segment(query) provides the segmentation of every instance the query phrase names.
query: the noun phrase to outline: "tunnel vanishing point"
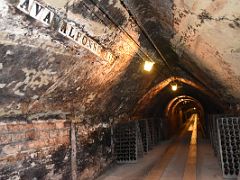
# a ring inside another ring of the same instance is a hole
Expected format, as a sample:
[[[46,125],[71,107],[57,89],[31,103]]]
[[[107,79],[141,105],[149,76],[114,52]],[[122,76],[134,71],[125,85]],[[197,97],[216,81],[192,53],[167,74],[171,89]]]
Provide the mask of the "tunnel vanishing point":
[[[239,178],[240,152],[240,0],[65,0],[0,0],[0,180],[88,180],[95,179],[104,180],[181,179],[208,179]]]

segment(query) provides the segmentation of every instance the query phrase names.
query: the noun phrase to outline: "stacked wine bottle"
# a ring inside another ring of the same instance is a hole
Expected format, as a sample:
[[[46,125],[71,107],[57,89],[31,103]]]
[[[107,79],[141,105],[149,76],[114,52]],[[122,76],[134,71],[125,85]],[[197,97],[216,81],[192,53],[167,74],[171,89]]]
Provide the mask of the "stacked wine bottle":
[[[220,164],[221,162],[220,156],[220,152],[219,149],[220,151],[219,144],[218,136],[217,119],[218,117],[222,117],[219,115],[209,115],[208,119],[207,123],[208,122],[209,133],[212,147],[213,147],[214,152],[215,156],[217,156],[219,160]]]
[[[143,143],[141,134],[139,124],[139,120],[136,125],[136,133],[137,131],[136,135],[137,134],[136,138],[137,146],[136,148],[137,152],[137,158],[139,158],[143,157],[144,153]]]
[[[240,158],[240,117],[224,117],[222,118],[217,118],[218,136],[220,149],[219,149],[222,168],[224,178],[237,178],[239,174]]]
[[[157,144],[159,140],[157,136],[157,127],[156,129],[157,126],[155,122],[155,119],[148,119],[148,124],[150,132],[151,146],[153,146]]]
[[[140,131],[137,120],[136,122],[135,120],[134,122],[132,122],[121,124],[116,125],[116,127],[114,129],[115,149],[115,153],[117,162],[120,163],[132,163],[137,162],[137,160],[138,158],[143,156],[143,148]]]
[[[143,148],[145,153],[148,152],[151,147],[151,140],[150,133],[148,125],[148,121],[146,120],[140,120],[139,123],[139,125],[141,133],[143,145]]]

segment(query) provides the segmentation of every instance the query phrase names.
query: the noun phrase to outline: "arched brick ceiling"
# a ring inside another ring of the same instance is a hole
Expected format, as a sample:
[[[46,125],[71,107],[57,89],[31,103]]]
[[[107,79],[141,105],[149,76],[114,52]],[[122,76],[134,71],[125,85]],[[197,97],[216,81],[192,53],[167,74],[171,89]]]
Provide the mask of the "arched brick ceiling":
[[[207,110],[211,109],[211,106],[215,106],[218,110],[218,108],[222,109],[226,109],[226,106],[224,105],[217,99],[216,98],[215,94],[210,93],[209,91],[200,85],[193,82],[187,79],[185,79],[178,77],[171,77],[161,82],[149,90],[138,102],[133,112],[133,116],[137,116],[142,113],[148,109],[154,108],[155,109],[163,109],[167,108],[167,105],[171,99],[171,96],[184,97],[184,95],[180,95],[188,92],[188,93],[202,102],[206,109]],[[177,91],[178,92],[171,92],[170,85],[173,82],[177,82],[177,83],[179,87]],[[208,99],[208,104],[207,106],[206,99]],[[161,95],[161,98],[157,97]],[[181,89],[184,88],[184,90]]]
[[[40,22],[22,12],[16,8],[19,1],[0,0],[0,51],[1,55],[0,66],[0,116],[4,115],[27,114],[47,112],[48,113],[66,113],[77,112],[81,116],[93,118],[103,116],[124,116],[132,111],[140,99],[153,87],[174,75],[202,85],[210,93],[214,94],[226,103],[239,103],[239,42],[239,1],[190,1],[173,1],[133,0],[129,1],[111,0],[67,0],[60,1],[54,0],[42,0],[38,2],[48,7],[61,18],[68,20],[96,42],[114,54],[114,61],[109,63],[85,48],[79,46],[68,38],[62,36],[57,30],[57,23],[50,27],[45,26]],[[155,70],[148,74],[142,71],[142,62],[150,57],[155,63]],[[149,36],[161,52],[172,70],[167,67],[148,38]]]
[[[213,89],[222,96],[222,98],[231,103],[239,103],[240,97],[240,60],[239,62],[240,54],[240,35],[239,37],[240,29],[240,2],[237,0],[204,0],[206,1],[194,0],[189,1],[187,0],[142,0],[140,4],[138,0],[129,1],[123,1],[138,21],[146,30],[158,46],[163,52],[166,48],[165,45],[159,41],[163,38],[168,41],[170,46],[179,56],[179,62],[181,66],[185,67],[188,71],[202,82]]]

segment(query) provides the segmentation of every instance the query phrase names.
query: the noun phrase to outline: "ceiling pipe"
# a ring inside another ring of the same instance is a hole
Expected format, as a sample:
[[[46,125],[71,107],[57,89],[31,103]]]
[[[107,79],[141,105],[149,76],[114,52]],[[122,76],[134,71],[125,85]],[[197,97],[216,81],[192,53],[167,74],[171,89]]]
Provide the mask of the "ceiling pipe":
[[[92,3],[95,7],[109,19],[112,24],[122,32],[132,41],[138,46],[140,52],[147,58],[152,62],[154,62],[154,60],[143,50],[142,49],[140,45],[126,30],[119,25],[117,23],[109,13],[108,14],[105,8],[104,8],[100,5],[92,0],[88,0],[88,2]],[[143,61],[145,59],[142,56],[139,52],[136,52]],[[91,9],[87,4],[83,1],[85,6],[89,9]],[[102,19],[100,17],[96,15],[100,20]],[[129,45],[130,47],[132,46],[130,45]]]
[[[128,12],[132,17],[137,25],[145,36],[150,43],[156,51],[165,65],[167,66],[173,76],[176,76],[175,71],[174,72],[171,66],[170,66],[165,58],[162,53],[156,45],[154,41],[153,41],[151,37],[146,30],[144,26],[140,23],[138,23],[137,17],[133,14],[137,12],[132,13],[129,9]],[[127,10],[127,7],[124,1],[122,0],[121,1],[124,5]]]

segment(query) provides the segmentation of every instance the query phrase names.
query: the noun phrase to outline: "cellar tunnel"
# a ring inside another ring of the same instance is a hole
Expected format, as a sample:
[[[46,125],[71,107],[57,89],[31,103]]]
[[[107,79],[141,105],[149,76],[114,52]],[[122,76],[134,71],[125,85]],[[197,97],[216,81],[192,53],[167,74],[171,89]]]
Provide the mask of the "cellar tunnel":
[[[232,178],[239,178],[240,154],[240,130],[240,66],[239,62],[240,0],[193,1],[163,0],[0,0],[0,176],[1,180],[114,180],[125,179],[134,180],[185,179],[198,180]]]
[[[169,78],[163,81],[154,87],[145,94],[137,104],[132,119],[151,118],[158,118],[162,121],[164,121],[165,126],[164,128],[168,129],[165,135],[166,137],[174,134],[189,118],[194,113],[198,114],[202,127],[205,132],[207,131],[206,127],[207,115],[210,114],[217,114],[223,111],[225,107],[215,99],[217,98],[214,95],[209,93],[206,89],[195,83],[189,80],[181,78],[173,77],[175,78]],[[172,87],[177,81],[178,87],[177,91],[173,91]]]

